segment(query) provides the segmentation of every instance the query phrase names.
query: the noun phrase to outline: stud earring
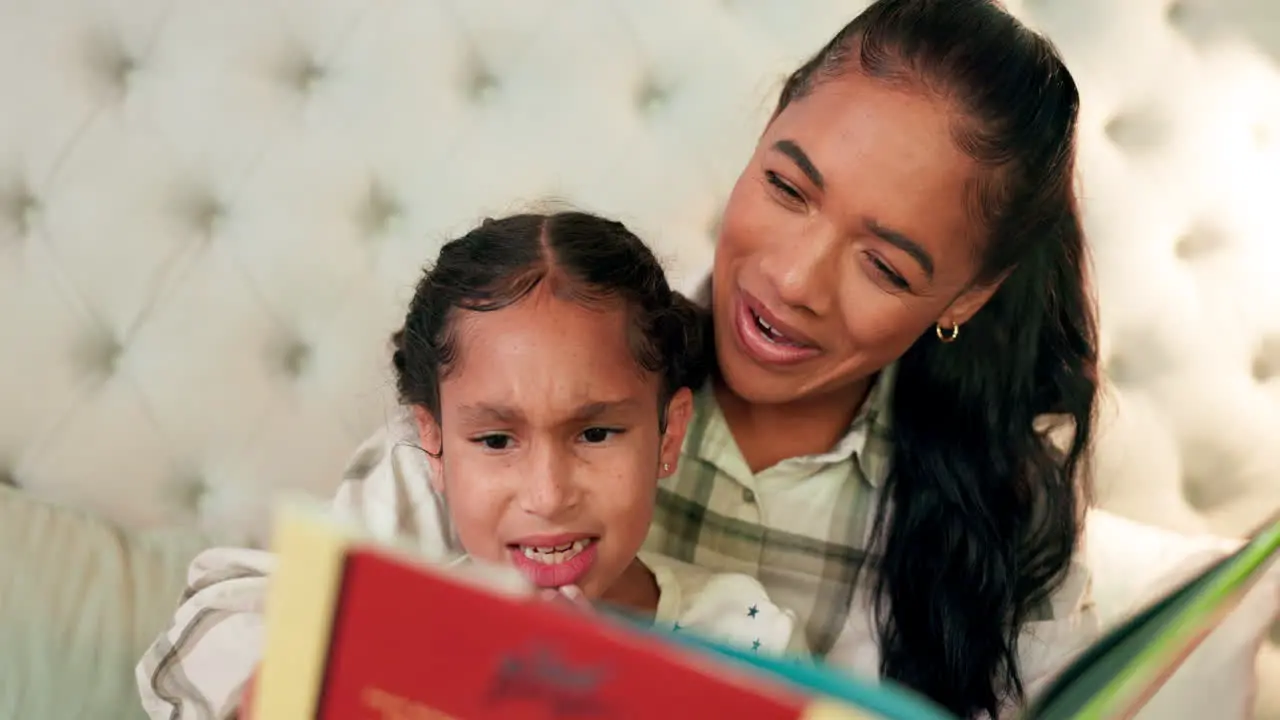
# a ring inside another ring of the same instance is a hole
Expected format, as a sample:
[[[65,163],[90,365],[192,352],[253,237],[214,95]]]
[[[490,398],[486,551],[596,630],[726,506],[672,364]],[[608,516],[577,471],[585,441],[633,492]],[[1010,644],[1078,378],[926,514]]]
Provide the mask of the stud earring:
[[[671,470],[671,467],[669,463],[663,463],[663,472],[668,472],[668,474]]]

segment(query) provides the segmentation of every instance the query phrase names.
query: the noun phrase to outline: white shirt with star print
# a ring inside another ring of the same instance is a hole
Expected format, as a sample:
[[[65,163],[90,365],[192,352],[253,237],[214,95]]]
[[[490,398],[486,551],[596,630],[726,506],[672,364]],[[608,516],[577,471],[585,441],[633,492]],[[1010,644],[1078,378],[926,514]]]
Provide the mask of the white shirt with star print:
[[[795,613],[772,604],[761,582],[742,573],[719,573],[650,553],[641,553],[639,558],[654,575],[660,594],[654,622],[661,629],[694,633],[705,638],[761,653],[797,655],[807,655],[802,626],[798,623]]]

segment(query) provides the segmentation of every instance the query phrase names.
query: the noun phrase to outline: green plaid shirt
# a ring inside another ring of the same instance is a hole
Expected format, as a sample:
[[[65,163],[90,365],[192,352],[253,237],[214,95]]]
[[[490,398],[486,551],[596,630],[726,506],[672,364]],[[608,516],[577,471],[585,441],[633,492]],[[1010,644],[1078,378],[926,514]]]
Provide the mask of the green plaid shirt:
[[[814,653],[825,656],[843,630],[859,587],[877,503],[877,494],[889,464],[889,400],[895,375],[892,367],[883,371],[846,435],[828,453],[788,459],[759,473],[751,473],[708,386],[695,395],[695,408],[676,473],[660,484],[655,514],[645,549],[713,570],[745,573],[758,578],[776,603],[796,611],[806,626],[806,640]]]

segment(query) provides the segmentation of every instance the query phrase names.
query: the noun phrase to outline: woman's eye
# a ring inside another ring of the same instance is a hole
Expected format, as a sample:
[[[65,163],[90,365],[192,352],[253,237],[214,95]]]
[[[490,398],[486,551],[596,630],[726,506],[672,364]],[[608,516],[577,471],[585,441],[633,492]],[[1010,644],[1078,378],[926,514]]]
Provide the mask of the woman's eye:
[[[886,280],[899,289],[906,290],[910,289],[909,283],[899,274],[881,260],[871,255],[869,258],[875,268]]]
[[[510,436],[499,434],[491,434],[476,438],[474,442],[483,445],[487,450],[501,451],[509,448],[511,440]]]
[[[765,175],[768,183],[785,195],[788,199],[799,202],[803,201],[803,196],[791,185],[784,180],[776,173],[772,171],[766,171]]]
[[[621,430],[599,427],[585,429],[581,435],[582,440],[590,444],[597,444],[605,442],[613,435],[621,433]]]

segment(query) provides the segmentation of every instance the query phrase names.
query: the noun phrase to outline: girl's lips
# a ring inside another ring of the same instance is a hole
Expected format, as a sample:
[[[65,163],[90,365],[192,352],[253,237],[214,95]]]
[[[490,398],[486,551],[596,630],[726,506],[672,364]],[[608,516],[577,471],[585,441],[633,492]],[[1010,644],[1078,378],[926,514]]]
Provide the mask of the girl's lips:
[[[746,355],[759,364],[767,366],[781,366],[797,364],[817,356],[821,351],[792,328],[779,321],[756,301],[740,291],[733,299],[733,323],[738,346]]]
[[[538,541],[536,545],[522,543],[509,546],[508,551],[513,565],[538,588],[557,588],[568,585],[580,585],[582,580],[593,568],[597,555],[597,539],[580,536],[560,536],[529,539]]]

